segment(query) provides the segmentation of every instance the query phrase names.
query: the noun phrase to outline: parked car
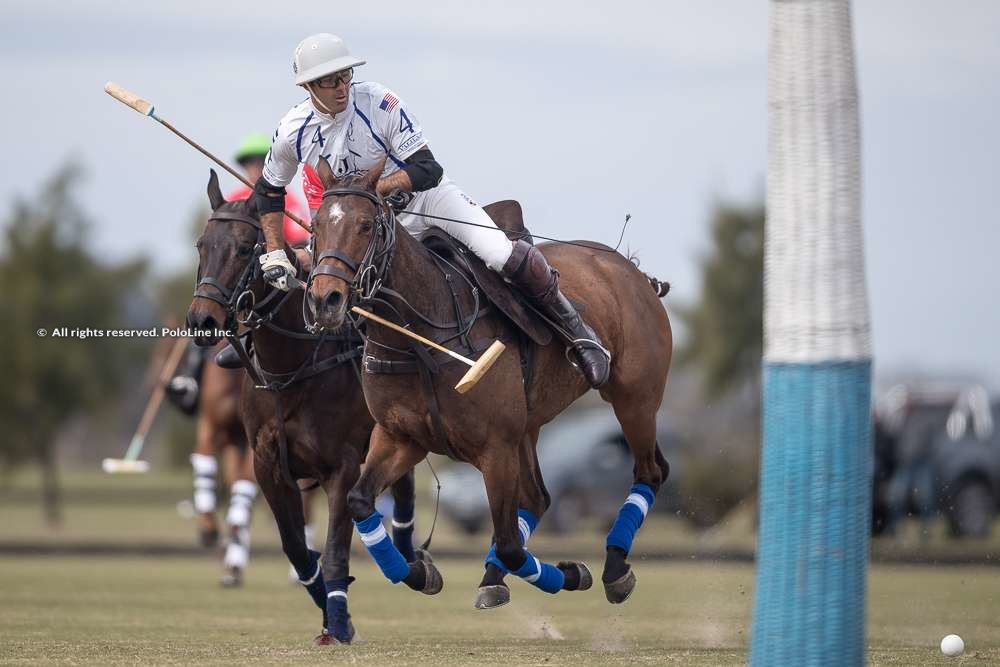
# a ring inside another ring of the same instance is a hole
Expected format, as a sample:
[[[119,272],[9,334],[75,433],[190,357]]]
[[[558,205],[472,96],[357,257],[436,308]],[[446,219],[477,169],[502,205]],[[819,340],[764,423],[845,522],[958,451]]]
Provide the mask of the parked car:
[[[946,517],[953,536],[986,537],[1000,507],[1000,432],[994,427],[1000,419],[1000,403],[991,403],[987,392],[981,386],[935,387],[897,385],[881,400],[875,422],[875,459],[873,505],[873,533],[892,532],[903,518],[913,514],[926,522],[941,513]]]
[[[560,532],[572,531],[581,517],[596,517],[610,526],[633,481],[633,463],[631,453],[618,423],[610,409],[595,409],[584,412],[571,413],[542,428],[537,449],[540,469],[552,502],[542,521],[542,526]],[[442,514],[454,521],[467,532],[473,533],[490,524],[490,512],[484,484],[480,472],[468,464],[457,464],[440,474]],[[673,431],[661,424],[658,430],[658,444],[671,465],[670,479],[674,480],[682,465],[678,454],[684,445]],[[676,485],[668,482],[660,490],[654,509],[675,512],[680,509],[680,499]]]

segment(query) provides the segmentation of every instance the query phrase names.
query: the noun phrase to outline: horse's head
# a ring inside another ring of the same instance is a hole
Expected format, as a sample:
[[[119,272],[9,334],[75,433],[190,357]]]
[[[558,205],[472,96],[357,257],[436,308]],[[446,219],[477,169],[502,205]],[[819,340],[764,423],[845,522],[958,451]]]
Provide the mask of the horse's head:
[[[384,167],[384,160],[362,176],[338,180],[325,160],[321,159],[316,168],[325,189],[323,201],[313,221],[314,245],[313,269],[308,290],[308,303],[318,326],[324,329],[337,329],[343,325],[353,295],[359,292],[365,295],[382,276],[392,247],[393,221],[388,208],[376,191],[376,186]]]
[[[263,238],[253,199],[226,202],[220,190],[217,174],[212,169],[208,185],[208,196],[212,210],[203,232],[196,245],[199,255],[196,290],[187,317],[188,328],[211,332],[235,328],[235,301],[250,285]],[[221,336],[213,334],[196,336],[195,343],[203,346],[216,344]]]

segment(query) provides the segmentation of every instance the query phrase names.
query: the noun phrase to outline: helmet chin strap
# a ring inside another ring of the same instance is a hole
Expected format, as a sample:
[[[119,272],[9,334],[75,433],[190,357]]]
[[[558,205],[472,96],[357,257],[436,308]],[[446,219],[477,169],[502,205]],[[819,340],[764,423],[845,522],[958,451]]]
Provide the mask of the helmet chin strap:
[[[329,107],[323,103],[315,93],[313,89],[313,82],[304,83],[304,86],[309,93],[313,104],[319,108],[327,114],[331,116],[335,115],[333,111]]]

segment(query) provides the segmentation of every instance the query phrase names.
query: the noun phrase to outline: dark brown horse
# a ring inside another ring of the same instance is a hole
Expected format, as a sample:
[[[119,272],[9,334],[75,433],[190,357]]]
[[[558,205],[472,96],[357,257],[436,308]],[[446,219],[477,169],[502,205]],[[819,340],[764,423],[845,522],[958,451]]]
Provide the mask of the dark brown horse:
[[[564,346],[554,342],[535,349],[530,385],[525,387],[517,333],[510,321],[491,310],[475,322],[465,339],[488,342],[499,337],[508,347],[480,383],[463,395],[452,389],[467,368],[415,346],[412,340],[372,321],[366,323],[364,392],[376,423],[364,472],[349,496],[349,505],[362,539],[388,579],[422,591],[425,572],[403,562],[377,528],[380,516],[373,509],[376,494],[432,452],[467,461],[483,473],[491,509],[495,538],[476,604],[479,608],[495,607],[510,600],[502,575],[509,571],[549,593],[589,587],[590,573],[581,563],[543,564],[522,546],[549,503],[534,452],[539,429],[589,389],[582,375],[567,361]],[[672,335],[656,280],[644,275],[630,260],[600,244],[572,245],[541,245],[545,257],[560,273],[564,294],[585,307],[585,317],[609,348],[613,359],[610,381],[599,392],[611,403],[633,453],[635,482],[610,533],[602,578],[609,601],[622,603],[635,587],[635,577],[626,559],[633,538],[669,469],[655,442],[655,420],[663,395],[671,357]],[[314,223],[317,264],[308,297],[318,324],[333,331],[344,325],[351,305],[358,302],[422,335],[463,350],[460,337],[431,324],[458,318],[456,312],[475,313],[477,293],[467,289],[457,295],[429,252],[400,226],[375,190],[382,165],[360,178],[338,181],[323,160],[317,169],[327,191]],[[421,365],[436,367],[432,392],[423,391],[414,374],[382,372],[389,368]]]
[[[213,211],[198,244],[199,254],[198,285],[188,315],[188,326],[201,331],[232,330],[237,312],[243,325],[250,327],[254,357],[243,380],[241,408],[246,434],[253,450],[256,478],[277,522],[283,550],[324,617],[324,633],[316,639],[319,643],[350,642],[355,632],[347,610],[351,521],[347,508],[347,493],[357,481],[374,423],[358,384],[358,339],[342,335],[308,334],[303,317],[301,291],[282,292],[264,283],[258,262],[263,246],[263,235],[252,201],[225,202],[213,170],[207,191]],[[306,548],[302,500],[296,482],[300,479],[316,479],[328,496],[330,522],[323,556]],[[396,505],[394,538],[411,561],[415,559],[411,540],[414,486],[411,471],[404,471],[392,490]],[[285,247],[292,264],[308,261],[308,255]],[[212,332],[196,340],[201,344],[214,344],[219,337]],[[243,344],[233,338],[246,362],[250,362]]]

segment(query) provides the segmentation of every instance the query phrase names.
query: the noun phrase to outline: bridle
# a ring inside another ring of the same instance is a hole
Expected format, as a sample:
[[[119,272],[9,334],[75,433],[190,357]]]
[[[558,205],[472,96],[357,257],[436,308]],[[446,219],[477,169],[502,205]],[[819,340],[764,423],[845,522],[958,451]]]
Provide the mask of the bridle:
[[[260,267],[258,259],[265,247],[263,231],[260,221],[247,214],[231,211],[214,211],[208,221],[237,222],[251,226],[256,232],[255,245],[247,264],[241,272],[234,286],[230,289],[217,278],[212,276],[201,277],[192,296],[212,301],[223,307],[226,313],[225,329],[231,330],[234,323],[238,323],[251,329],[255,329],[264,324],[270,324],[270,320],[292,294],[272,288],[258,304],[251,286],[260,275]],[[260,309],[272,306],[265,314]],[[277,302],[272,304],[279,294],[283,295]],[[294,332],[286,332],[291,335],[302,336]]]
[[[372,237],[360,262],[356,261],[337,248],[324,250],[314,257],[314,265],[307,282],[307,286],[311,286],[313,279],[320,274],[339,278],[349,285],[349,302],[354,303],[364,303],[372,300],[383,289],[383,283],[391,264],[396,239],[395,218],[392,210],[378,194],[356,188],[332,188],[324,191],[323,198],[346,196],[360,196],[372,202],[376,210]],[[334,259],[345,265],[352,273],[346,272],[337,266],[322,263],[328,259]]]

